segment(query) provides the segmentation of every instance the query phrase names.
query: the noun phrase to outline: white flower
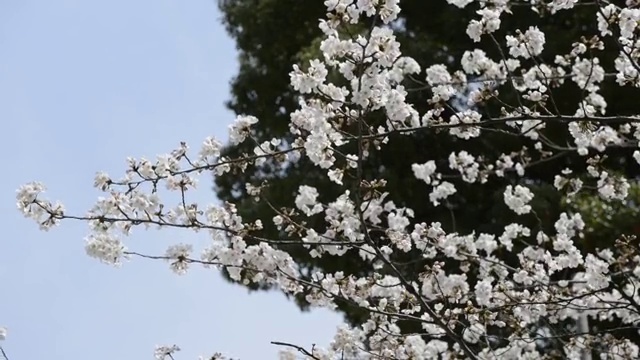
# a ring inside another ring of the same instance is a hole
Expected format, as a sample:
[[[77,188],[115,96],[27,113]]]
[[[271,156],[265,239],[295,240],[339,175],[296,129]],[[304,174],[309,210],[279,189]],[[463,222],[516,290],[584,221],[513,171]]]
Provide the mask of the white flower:
[[[339,185],[343,185],[342,178],[343,180],[344,171],[339,169],[333,169],[328,171],[328,176],[331,181]]]
[[[316,188],[304,185],[301,185],[298,190],[298,194],[295,200],[296,207],[305,214],[309,216],[319,213],[323,211],[322,205],[317,202],[317,198],[319,194]]]
[[[516,185],[515,190],[512,185],[508,185],[505,190],[503,195],[505,203],[509,208],[517,214],[521,215],[529,213],[531,210],[531,206],[527,204],[533,199],[534,195],[529,189],[529,188],[518,185]]]
[[[103,191],[106,191],[109,187],[112,181],[106,172],[98,172],[95,177],[94,180],[94,187],[95,187]]]
[[[463,150],[457,154],[451,153],[448,159],[449,161],[449,166],[451,169],[459,171],[462,176],[462,178],[465,182],[474,183],[478,179],[479,173],[479,165],[474,156]]]
[[[633,157],[639,165],[640,163],[640,151],[637,150],[633,152]]]
[[[250,131],[250,127],[258,122],[257,118],[253,116],[238,116],[233,124],[229,126],[229,140],[233,145],[237,145],[245,141]]]
[[[460,125],[450,128],[449,132],[453,135],[466,140],[480,136],[480,128],[475,126],[468,126],[468,124],[472,124],[479,123],[482,117],[478,112],[471,110],[467,110],[462,112],[454,114],[450,119],[450,125]]]
[[[610,29],[609,20],[613,18],[617,14],[618,8],[615,4],[610,4],[599,10],[601,11],[596,12],[598,29],[602,37],[613,34]]]
[[[325,64],[316,59],[310,61],[310,65],[306,73],[300,70],[297,64],[293,66],[294,70],[290,73],[291,83],[294,89],[302,94],[311,93],[321,85],[323,84],[328,74]]]
[[[539,55],[542,53],[545,42],[545,35],[536,27],[532,26],[523,34],[519,34],[518,37],[506,36],[507,45],[509,48],[510,55],[517,57],[522,57],[526,59],[530,58],[530,57]]]
[[[638,25],[638,21],[640,21],[640,9],[635,9],[625,8],[620,11],[619,17],[619,23],[621,37],[630,38],[634,37],[634,32]]]
[[[494,279],[490,277],[481,280],[476,283],[474,291],[475,292],[476,300],[480,306],[491,306],[491,299],[493,296],[493,287],[492,283]]]
[[[426,79],[428,84],[433,85],[441,85],[450,83],[453,80],[445,65],[437,64],[438,65],[433,65],[426,69],[426,73],[427,75]]]
[[[456,193],[457,190],[453,184],[445,181],[436,186],[430,194],[429,197],[434,206],[438,206],[440,204],[440,200],[446,199],[448,197]]]
[[[167,257],[167,261],[171,262],[171,268],[176,274],[181,275],[185,274],[187,272],[189,265],[189,257],[193,249],[192,244],[176,244],[178,245],[173,245],[168,248],[165,255]]]
[[[506,226],[502,235],[498,239],[502,245],[504,245],[507,251],[511,251],[513,246],[513,240],[519,236],[523,236],[527,237],[530,236],[530,229],[519,224],[514,223]]]
[[[614,200],[612,199],[623,200],[627,198],[630,185],[626,179],[621,177],[610,176],[608,172],[602,171],[599,179],[597,183],[598,191],[601,197],[606,200]]]
[[[599,90],[597,84],[603,81],[605,77],[605,71],[603,67],[599,65],[599,59],[596,57],[592,59],[584,59],[576,58],[575,62],[572,68],[572,73],[573,75],[572,80],[582,89],[592,92]]]
[[[154,356],[156,360],[165,360],[176,352],[181,350],[177,345],[174,345],[170,346],[156,346],[156,349],[154,353]]]
[[[552,2],[548,4],[549,9],[550,9],[552,14],[553,14],[560,10],[568,9],[572,9],[578,2],[578,0],[553,0]]]
[[[436,166],[435,161],[431,160],[423,164],[412,164],[412,170],[416,178],[422,180],[427,184],[431,184],[432,180],[432,176],[436,170]]]
[[[280,350],[278,356],[278,360],[297,360],[300,358],[298,358],[296,350],[290,349],[282,349],[284,350]]]
[[[118,238],[107,233],[96,233],[89,235],[86,239],[86,243],[85,248],[87,255],[97,259],[104,263],[116,266],[121,265],[121,260],[127,258],[125,253],[126,248]]]
[[[205,161],[211,159],[218,158],[221,154],[221,150],[223,146],[221,142],[212,137],[207,137],[203,143],[199,154],[201,159]]]
[[[497,9],[485,8],[477,11],[477,13],[482,16],[482,20],[471,20],[467,28],[466,32],[469,37],[475,41],[473,42],[479,42],[482,34],[489,34],[494,32],[499,29],[501,22],[500,17],[501,11]]]
[[[464,8],[465,7],[469,4],[473,2],[475,0],[447,0],[448,3],[458,7],[460,8]]]

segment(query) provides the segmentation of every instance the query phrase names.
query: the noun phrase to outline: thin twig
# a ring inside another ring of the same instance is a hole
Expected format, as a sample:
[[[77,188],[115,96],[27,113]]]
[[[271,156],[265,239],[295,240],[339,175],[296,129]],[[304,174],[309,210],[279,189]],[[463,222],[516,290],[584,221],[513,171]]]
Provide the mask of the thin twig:
[[[300,346],[288,343],[275,341],[272,341],[271,344],[279,346],[290,347],[295,349],[306,356],[316,360],[320,360],[321,359],[317,357],[304,348]]]

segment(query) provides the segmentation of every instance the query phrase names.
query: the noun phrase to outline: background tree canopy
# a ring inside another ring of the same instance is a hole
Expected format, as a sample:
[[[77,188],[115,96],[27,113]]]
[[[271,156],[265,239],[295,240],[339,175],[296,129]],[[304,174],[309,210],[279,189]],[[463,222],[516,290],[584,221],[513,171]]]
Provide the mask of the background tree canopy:
[[[326,12],[323,0],[219,0],[227,31],[235,39],[239,52],[240,70],[232,82],[232,97],[227,106],[236,113],[256,116],[260,121],[255,127],[254,138],[258,143],[287,136],[290,115],[298,106],[298,101],[289,85],[289,74],[294,64],[305,67],[310,59],[320,56],[318,48],[321,34],[317,24]],[[515,177],[507,176],[486,186],[483,192],[471,191],[470,187],[458,186],[458,193],[447,201],[446,208],[435,208],[430,204],[427,193],[410,193],[421,186],[412,172],[411,165],[431,160],[445,164],[450,153],[464,150],[472,154],[489,154],[493,156],[518,151],[521,140],[498,133],[483,136],[477,140],[458,141],[452,137],[435,137],[433,132],[422,132],[410,137],[392,138],[385,152],[378,153],[366,160],[364,171],[388,180],[387,188],[397,205],[414,209],[416,222],[442,222],[444,230],[464,233],[499,232],[502,227],[495,220],[516,219],[501,200],[505,185],[515,184]],[[442,0],[403,0],[401,18],[393,24],[404,55],[412,57],[424,68],[437,63],[448,64],[450,72],[461,68],[460,59],[464,51],[477,47],[465,32],[469,20],[475,17],[476,6],[460,9]],[[615,228],[616,233],[627,231],[637,234],[637,207],[634,203],[607,205],[588,194],[568,204],[553,191],[554,175],[569,166],[577,173],[586,169],[575,166],[575,154],[561,152],[559,156],[526,168],[526,179],[536,195],[532,204],[538,219],[531,220],[531,228],[551,230],[560,212],[570,210],[574,207],[593,208],[593,216],[587,217],[587,233],[581,245],[591,249],[607,247],[600,241]],[[275,215],[266,202],[255,203],[245,189],[245,183],[259,183],[261,179],[269,179],[271,186],[261,195],[275,206],[293,203],[298,185],[305,184],[318,188],[323,203],[339,196],[339,187],[325,179],[325,172],[302,159],[282,171],[268,165],[232,172],[216,178],[215,190],[220,200],[236,202],[241,217],[248,219],[270,219]],[[591,12],[580,6],[561,14],[533,20],[549,38],[542,57],[569,53],[579,34],[598,34]],[[351,256],[311,258],[308,251],[301,247],[286,247],[307,274],[314,269],[320,269],[326,273],[341,271],[362,275],[372,271],[374,263],[362,260],[356,253]],[[607,113],[628,115],[640,97],[636,89],[602,85],[602,94],[608,101]],[[503,25],[495,37],[502,40],[506,34],[512,34],[524,24],[531,24],[528,0],[513,4],[510,16],[503,18]],[[578,87],[564,86],[554,91],[555,105],[563,113],[574,113],[581,94]],[[637,177],[638,167],[631,160],[629,150],[621,149],[605,160],[630,179]],[[405,85],[420,114],[426,110],[432,93],[417,80]],[[421,270],[420,256],[410,253],[394,255],[408,278],[415,278]],[[224,155],[231,156],[252,152],[254,144],[245,142],[238,146],[226,147]],[[618,53],[615,46],[609,46],[610,52],[598,53],[602,63],[612,64]],[[345,304],[340,308],[350,322],[359,322],[362,315]],[[556,144],[572,144],[566,132],[548,132]],[[483,46],[490,58],[499,59],[501,49],[496,46]],[[482,113],[496,113],[499,109],[498,104],[488,104],[476,110]],[[278,237],[278,231],[270,221],[263,222],[271,237]],[[515,93],[501,88],[501,98],[516,102]],[[302,297],[295,300],[303,309],[306,303]],[[638,191],[633,189],[631,199],[639,200]],[[314,217],[308,220],[313,229]],[[492,41],[484,36],[483,43]],[[366,30],[354,28],[354,32]]]

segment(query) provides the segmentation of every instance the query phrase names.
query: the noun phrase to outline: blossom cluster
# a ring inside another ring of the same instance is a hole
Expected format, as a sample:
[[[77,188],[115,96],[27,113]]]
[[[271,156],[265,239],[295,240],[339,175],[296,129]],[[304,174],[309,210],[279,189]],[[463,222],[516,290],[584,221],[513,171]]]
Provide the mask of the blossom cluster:
[[[529,169],[560,156],[573,156],[587,171],[564,170],[552,175],[555,194],[569,198],[586,191],[607,201],[626,201],[633,179],[627,179],[605,159],[612,149],[631,149],[639,161],[640,116],[609,114],[601,88],[608,78],[617,87],[640,87],[640,11],[632,0],[624,7],[604,1],[589,2],[599,36],[578,38],[566,54],[545,54],[545,46],[553,37],[534,25],[523,25],[522,30],[499,37],[502,20],[520,0],[447,0],[453,7],[478,7],[465,32],[478,47],[491,39],[502,58],[491,58],[488,49],[470,49],[461,56],[457,70],[450,64],[424,64],[403,55],[392,26],[402,13],[399,0],[326,0],[327,18],[320,21],[322,57],[293,67],[290,76],[291,86],[300,96],[298,109],[290,114],[289,130],[293,140],[257,141],[253,128],[260,120],[252,116],[238,116],[229,129],[230,144],[255,143],[254,152],[233,158],[222,155],[222,141],[207,137],[194,156],[185,143],[154,160],[129,158],[126,172],[120,179],[98,172],[93,185],[104,194],[85,215],[68,215],[63,205],[44,199],[45,185],[35,182],[20,187],[17,196],[18,209],[46,230],[69,218],[88,222],[90,230],[85,247],[88,255],[108,264],[119,265],[137,256],[166,260],[173,271],[182,275],[195,265],[224,269],[234,280],[246,284],[270,285],[289,295],[302,296],[313,306],[333,309],[344,302],[368,314],[362,324],[339,327],[329,347],[291,347],[283,351],[281,359],[297,359],[296,352],[309,359],[543,359],[558,351],[561,358],[578,359],[592,352],[604,359],[640,358],[640,344],[617,330],[640,324],[640,249],[629,234],[605,240],[597,250],[582,246],[586,226],[581,214],[566,211],[553,215],[550,226],[542,226],[543,210],[536,205],[538,187],[525,177]],[[462,147],[444,157],[433,157],[426,143],[424,162],[411,164],[411,173],[420,182],[412,191],[436,208],[447,206],[468,187],[481,191],[500,184],[501,204],[513,216],[495,219],[502,229],[493,233],[479,229],[463,232],[435,220],[417,216],[414,210],[392,199],[384,178],[362,172],[364,162],[375,152],[384,152],[391,138],[415,136],[419,132],[434,132]],[[268,180],[246,184],[247,194],[274,209],[272,219],[244,219],[234,204],[197,204],[189,196],[203,173],[216,176],[266,165],[283,168],[304,159],[326,172],[327,178],[343,190],[333,199],[310,184],[299,184],[292,204],[273,204],[261,193],[270,186]],[[200,250],[192,244],[173,244],[161,255],[145,255],[129,248],[127,239],[135,227],[174,228],[208,233],[209,243]],[[341,272],[304,274],[286,248],[298,246],[315,258],[334,256],[356,257],[372,264],[372,271],[366,275]],[[473,153],[469,142],[486,139],[492,132],[508,135],[519,145],[507,153]],[[573,86],[580,95],[574,109],[564,114],[554,107],[554,87]],[[543,6],[552,17],[582,3],[576,0],[530,1],[533,16]],[[409,94],[411,80],[421,77],[432,95],[419,106]],[[596,56],[612,36],[620,54],[608,65]],[[411,254],[421,270],[408,279],[397,254]],[[368,30],[354,34],[343,30],[367,17],[375,20]],[[176,346],[157,348],[156,359],[166,359],[180,349]],[[514,89],[518,101],[510,104],[500,98],[500,89]],[[451,103],[469,88],[465,109],[452,109]],[[281,231],[277,239],[263,235],[266,221]],[[615,328],[580,327],[583,322],[620,324]],[[503,105],[498,113],[490,113],[483,105],[497,102]],[[556,133],[564,131],[573,143],[558,143]],[[340,83],[329,83],[329,73],[341,77]]]

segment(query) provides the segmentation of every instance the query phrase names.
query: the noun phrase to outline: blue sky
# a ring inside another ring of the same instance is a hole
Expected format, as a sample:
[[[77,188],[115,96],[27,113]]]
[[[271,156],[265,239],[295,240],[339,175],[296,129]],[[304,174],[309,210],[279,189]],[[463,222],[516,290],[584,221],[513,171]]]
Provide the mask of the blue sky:
[[[118,176],[124,170],[126,156],[149,157],[172,150],[181,140],[196,146],[209,134],[226,140],[226,128],[234,117],[222,104],[229,96],[229,80],[236,70],[234,45],[221,26],[215,0],[122,0],[100,1],[72,0],[46,1],[0,1],[0,148],[5,169],[0,179],[0,225],[3,231],[0,242],[0,324],[9,327],[8,339],[2,344],[11,360],[52,359],[152,359],[155,344],[178,344],[184,349],[176,359],[192,359],[218,351],[244,360],[274,358],[277,350],[269,340],[287,341],[302,345],[327,344],[341,318],[324,310],[302,313],[279,293],[249,293],[242,287],[228,284],[214,271],[196,270],[183,277],[172,274],[166,263],[136,260],[116,270],[85,256],[82,242],[88,228],[83,223],[67,223],[45,234],[15,210],[15,188],[28,181],[39,180],[48,185],[50,198],[63,200],[69,212],[83,213],[100,193],[91,188],[95,171],[103,170]],[[129,243],[132,248],[161,251],[168,243],[204,241],[188,232],[136,232]],[[212,193],[200,192],[201,202],[216,201]]]

